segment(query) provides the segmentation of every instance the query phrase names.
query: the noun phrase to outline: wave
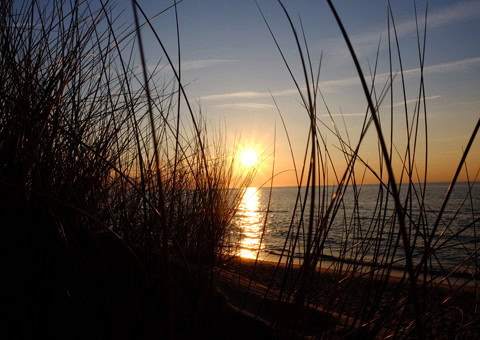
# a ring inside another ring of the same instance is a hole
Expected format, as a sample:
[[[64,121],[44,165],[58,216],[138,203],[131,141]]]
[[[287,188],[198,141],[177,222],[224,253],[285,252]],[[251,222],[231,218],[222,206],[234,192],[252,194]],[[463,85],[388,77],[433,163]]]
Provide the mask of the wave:
[[[356,265],[362,267],[366,267],[378,270],[379,269],[386,269],[390,268],[392,270],[404,273],[406,273],[406,266],[401,264],[384,264],[366,261],[351,259],[330,255],[324,255],[319,256],[318,260],[325,260],[329,262],[333,262],[349,264]],[[452,278],[465,279],[473,279],[474,277],[473,273],[461,272],[449,272],[444,270],[434,269],[427,272],[428,276],[436,279],[445,277],[447,275]],[[278,248],[276,249],[270,249],[268,250],[264,249],[263,252],[267,252],[269,254],[277,256],[282,256],[282,250]],[[293,258],[299,259],[303,259],[303,254],[293,254]],[[285,250],[283,253],[283,257],[290,256],[289,251]],[[395,261],[396,263],[404,261],[404,258],[400,259]]]

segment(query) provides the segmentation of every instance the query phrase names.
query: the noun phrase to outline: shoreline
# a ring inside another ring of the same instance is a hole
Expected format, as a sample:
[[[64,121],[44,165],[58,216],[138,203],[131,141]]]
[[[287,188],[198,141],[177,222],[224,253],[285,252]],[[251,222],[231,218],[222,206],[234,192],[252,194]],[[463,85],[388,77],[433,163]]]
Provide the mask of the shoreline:
[[[336,276],[344,280],[352,275],[354,279],[369,280],[372,273],[372,267],[367,264],[360,265],[360,269],[356,270],[352,270],[347,266],[340,271],[332,267],[339,262],[323,260],[321,269],[317,264],[316,273],[329,276]],[[443,276],[431,278],[438,273],[430,273],[428,276],[427,285],[431,285],[430,289],[453,290],[460,288],[464,291],[469,292],[474,292],[476,287],[473,279],[468,280],[468,278],[451,275],[447,280]],[[273,273],[278,264],[278,260],[268,259],[261,259],[259,258],[257,262],[257,268],[264,272],[264,276]],[[397,284],[401,282],[404,275],[408,278],[408,274],[401,270],[395,268],[392,269],[388,278],[388,284]],[[255,259],[246,257],[234,256],[226,262],[236,262],[241,266],[250,267],[252,270],[255,263]],[[384,268],[380,267],[373,270],[373,281],[383,281],[379,274]],[[423,275],[419,274],[417,281],[417,285],[419,288],[424,284]],[[284,270],[287,262],[282,259],[278,271]],[[291,268],[295,271],[300,269],[301,264],[294,262]],[[349,264],[353,263],[343,262]]]

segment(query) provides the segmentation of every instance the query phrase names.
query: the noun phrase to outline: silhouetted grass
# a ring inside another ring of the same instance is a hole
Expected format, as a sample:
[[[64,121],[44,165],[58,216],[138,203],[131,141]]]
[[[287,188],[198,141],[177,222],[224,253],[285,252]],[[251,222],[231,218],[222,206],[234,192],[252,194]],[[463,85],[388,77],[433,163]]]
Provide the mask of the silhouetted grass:
[[[134,338],[188,334],[204,327],[205,311],[214,295],[211,286],[213,269],[233,245],[231,223],[244,187],[248,185],[252,174],[239,175],[235,166],[235,150],[225,145],[221,137],[207,132],[207,125],[189,104],[179,75],[170,83],[160,83],[157,69],[147,70],[141,46],[141,28],[149,27],[136,16],[136,25],[121,25],[121,17],[113,17],[112,2],[105,1],[94,4],[78,1],[70,3],[53,0],[46,2],[2,2],[0,9],[1,34],[0,41],[0,156],[0,177],[7,281],[10,287],[4,293],[8,327],[2,330],[7,337]],[[142,66],[139,70],[135,57],[140,46]],[[183,112],[182,102],[188,104],[187,117]]]
[[[431,212],[427,198],[428,122],[424,78],[427,11],[422,37],[416,24],[420,72],[417,101],[413,114],[408,110],[399,43],[392,10],[388,7],[389,78],[381,85],[376,78],[379,50],[368,82],[333,3],[327,0],[353,58],[367,103],[362,129],[357,140],[341,133],[320,87],[321,58],[315,70],[302,23],[299,28],[279,0],[299,52],[301,75],[296,77],[265,17],[261,14],[295,85],[310,124],[303,162],[295,162],[287,127],[277,106],[288,139],[298,187],[289,229],[276,266],[256,261],[236,264],[232,258],[239,241],[232,219],[256,169],[240,175],[235,164],[236,146],[227,146],[221,131],[209,131],[199,109],[194,111],[182,81],[178,2],[150,17],[132,0],[133,24],[122,24],[122,16],[115,17],[111,2],[52,1],[1,2],[0,9],[0,190],[4,237],[2,252],[8,288],[2,293],[6,326],[1,332],[4,338],[126,338],[179,337],[240,338],[260,334],[265,337],[294,338],[308,336],[319,338],[346,337],[478,337],[478,218],[472,192],[478,173],[472,179],[469,174],[468,192],[451,217],[445,213],[460,172],[467,169],[466,159],[480,125],[476,124],[439,211]],[[160,64],[149,68],[142,44],[142,33],[150,29],[174,76],[170,83],[159,80]],[[176,16],[177,66],[152,25],[150,18],[168,14]],[[401,78],[407,140],[400,150],[393,135],[393,89],[395,77]],[[377,200],[370,221],[361,220],[362,184],[366,171],[378,178]],[[359,152],[372,122],[378,142],[378,167],[369,166]],[[448,247],[461,248],[467,255],[452,269],[444,265],[436,254]],[[471,209],[472,222],[454,230],[450,227],[458,213],[467,206]],[[342,168],[332,162],[332,152],[341,151],[345,162]],[[328,241],[336,237],[341,249],[335,254]],[[331,125],[318,118],[320,109],[328,112]],[[473,229],[474,248],[462,237]],[[390,99],[389,114],[384,118],[382,103]],[[398,54],[399,72],[394,72],[394,53]],[[326,137],[334,135],[337,146],[326,143]],[[390,138],[384,134],[386,124],[390,122]],[[425,147],[425,155],[419,156],[420,144]],[[393,160],[400,161],[401,169],[395,169]],[[352,210],[348,208],[347,197],[353,200]],[[268,219],[266,213],[260,244]],[[340,236],[334,229],[341,224]],[[416,170],[423,164],[423,174]]]
[[[311,305],[335,317],[343,329],[340,333],[333,333],[331,328],[318,329],[315,333],[318,337],[353,336],[364,338],[416,336],[420,338],[456,335],[474,337],[477,332],[474,325],[478,320],[477,301],[467,302],[477,296],[477,274],[476,261],[478,249],[467,246],[459,237],[477,224],[470,183],[464,202],[470,202],[473,220],[458,231],[448,228],[454,218],[442,216],[480,125],[478,121],[463,153],[459,157],[459,164],[439,211],[432,215],[425,200],[428,152],[427,113],[423,75],[427,20],[426,10],[423,43],[417,26],[417,40],[420,68],[420,78],[417,101],[413,114],[408,109],[400,49],[392,10],[388,5],[388,36],[390,75],[385,84],[376,85],[376,72],[379,53],[370,74],[371,84],[367,86],[367,81],[343,24],[331,1],[327,1],[343,35],[362,84],[363,91],[368,104],[361,134],[357,141],[341,134],[321,91],[319,84],[320,68],[314,73],[301,20],[300,25],[303,41],[283,3],[279,0],[297,46],[302,73],[297,79],[265,17],[259,9],[296,88],[310,123],[309,138],[302,167],[294,166],[301,174],[298,180],[298,195],[284,247],[264,293],[266,299],[275,285],[278,302],[290,302],[300,307],[290,317],[302,319],[301,309]],[[370,222],[362,221],[360,205],[363,175],[357,173],[358,163],[377,178],[379,183],[377,201]],[[400,77],[403,94],[406,133],[405,148],[401,151],[395,144],[393,134],[393,93],[394,79]],[[379,166],[375,168],[365,162],[358,152],[372,121],[378,138]],[[463,248],[468,254],[456,268],[446,268],[435,254],[448,245]],[[333,163],[330,155],[332,147],[325,143],[326,135],[333,135],[338,141],[337,149],[344,154],[345,163],[343,170]],[[380,113],[383,100],[390,94],[390,142],[384,135]],[[324,105],[332,124],[327,124],[318,118],[318,99]],[[423,164],[417,154],[422,134],[419,130],[424,124],[425,154]],[[340,252],[333,253],[328,244],[330,236],[340,242]],[[444,323],[442,314],[454,317],[453,309],[461,313],[462,319]],[[398,52],[399,72],[394,74],[392,55]],[[313,335],[301,326],[289,335]],[[302,259],[300,267],[294,267],[293,262],[299,252]],[[340,237],[333,226],[338,223],[344,226]],[[401,169],[394,169],[392,159],[400,159]],[[347,210],[346,198],[353,200],[353,210]],[[417,165],[424,165],[424,174],[418,173]],[[462,280],[449,280],[457,274],[463,276]],[[329,273],[318,274],[319,268],[328,269]],[[453,301],[448,296],[468,296]],[[327,186],[333,178],[335,184],[333,190]],[[464,206],[463,202],[455,211],[456,216]],[[439,224],[447,226],[439,232]],[[286,256],[286,266],[280,265]]]

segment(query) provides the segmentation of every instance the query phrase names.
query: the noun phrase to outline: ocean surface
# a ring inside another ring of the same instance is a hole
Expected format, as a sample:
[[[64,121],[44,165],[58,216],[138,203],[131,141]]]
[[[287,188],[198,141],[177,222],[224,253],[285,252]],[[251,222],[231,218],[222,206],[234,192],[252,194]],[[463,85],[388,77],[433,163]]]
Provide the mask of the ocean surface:
[[[396,216],[392,197],[386,195],[386,189],[376,185],[363,185],[355,188],[349,187],[343,192],[332,186],[316,188],[316,195],[314,217],[312,223],[314,231],[319,231],[317,237],[320,259],[327,262],[340,262],[383,267],[391,262],[394,268],[403,269],[405,264],[405,249],[399,230],[398,216]],[[399,188],[405,209],[405,223],[414,264],[418,264],[424,254],[425,244],[432,240],[430,249],[435,249],[427,262],[429,271],[447,273],[454,271],[456,275],[476,275],[480,270],[479,248],[480,244],[480,182],[456,184],[440,219],[438,217],[448,189],[449,183],[428,183],[425,189],[419,185],[409,188],[405,183]],[[300,193],[297,187],[278,187],[274,188],[247,188],[234,221],[237,228],[236,235],[240,240],[236,254],[243,257],[263,259],[275,261],[283,254],[293,253],[294,258],[301,259],[308,242],[308,228],[310,221],[310,198],[303,205],[306,188],[301,188]],[[270,206],[268,204],[271,191]]]

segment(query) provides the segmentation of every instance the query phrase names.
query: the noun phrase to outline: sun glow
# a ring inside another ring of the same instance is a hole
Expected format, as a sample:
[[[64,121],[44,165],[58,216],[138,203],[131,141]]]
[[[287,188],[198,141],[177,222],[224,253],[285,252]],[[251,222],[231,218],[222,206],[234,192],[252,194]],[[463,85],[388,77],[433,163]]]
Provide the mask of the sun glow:
[[[243,151],[240,158],[241,160],[241,164],[246,167],[252,167],[257,161],[257,152],[252,149],[247,149]]]

